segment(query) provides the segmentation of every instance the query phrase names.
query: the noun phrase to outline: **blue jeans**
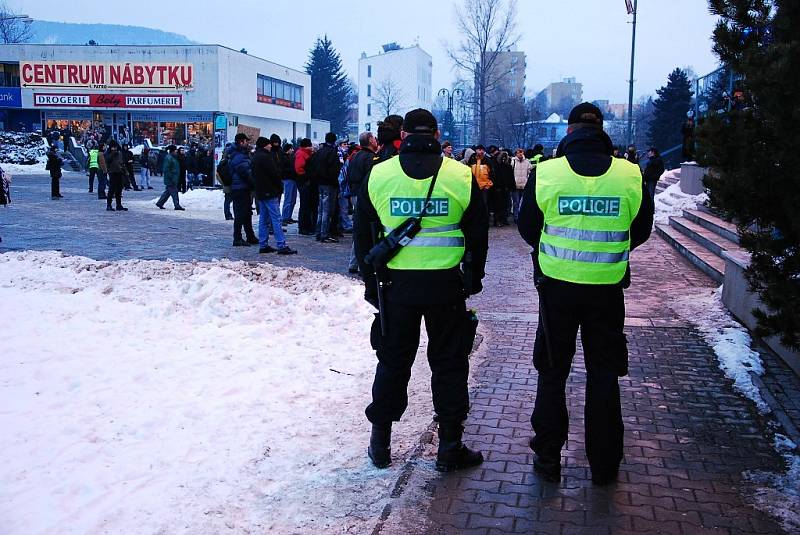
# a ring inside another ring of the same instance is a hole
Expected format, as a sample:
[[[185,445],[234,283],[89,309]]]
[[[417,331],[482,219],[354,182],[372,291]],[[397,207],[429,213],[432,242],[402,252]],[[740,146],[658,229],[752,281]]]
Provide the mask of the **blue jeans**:
[[[353,231],[353,223],[349,215],[348,216],[349,203],[348,199],[341,195],[341,191],[338,197],[339,207],[339,223],[343,231]]]
[[[319,206],[317,224],[318,235],[322,240],[330,236],[330,217],[334,207],[336,186],[326,185],[319,185]]]
[[[523,189],[515,189],[511,191],[512,202],[513,204],[513,218],[515,222],[517,222],[522,198],[523,196]]]
[[[296,202],[298,189],[295,180],[291,179],[284,179],[283,181],[284,192],[284,196],[282,208],[282,216],[281,218],[283,222],[287,222],[292,219],[292,217]]]
[[[259,245],[263,248],[268,245],[269,237],[269,226],[268,221],[271,222],[275,237],[277,248],[280,249],[286,246],[285,236],[281,227],[279,197],[262,200],[258,200],[259,208]]]

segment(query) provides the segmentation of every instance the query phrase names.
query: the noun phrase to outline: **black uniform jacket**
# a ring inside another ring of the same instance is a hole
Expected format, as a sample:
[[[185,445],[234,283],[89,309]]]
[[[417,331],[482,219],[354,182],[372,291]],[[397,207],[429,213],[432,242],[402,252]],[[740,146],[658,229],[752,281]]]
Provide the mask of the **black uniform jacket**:
[[[391,283],[386,296],[388,301],[410,305],[430,305],[455,303],[465,298],[464,285],[460,268],[446,270],[388,270],[388,276]],[[462,217],[461,226],[465,239],[465,258],[471,257],[470,266],[464,272],[472,274],[466,285],[471,287],[470,294],[478,293],[482,288],[481,281],[483,277],[488,247],[488,218],[477,184],[473,178],[470,202]],[[356,208],[355,229],[355,251],[365,283],[365,298],[374,304],[377,296],[374,269],[363,260],[373,245],[372,234],[372,223],[380,224],[380,220],[368,193],[369,175],[361,186]],[[434,174],[441,161],[441,146],[433,137],[415,134],[407,137],[401,145],[399,153],[400,163],[405,174],[409,177],[420,180],[427,179]]]
[[[601,176],[609,169],[612,160],[613,144],[605,131],[593,128],[579,128],[564,138],[559,147],[559,156],[565,156],[573,170],[579,175],[594,177]],[[518,221],[518,229],[523,239],[537,251],[544,224],[544,215],[539,207],[535,197],[536,169],[534,168],[524,190]],[[640,209],[631,226],[631,250],[644,243],[649,237],[652,229],[654,212],[654,203],[643,183],[642,202]],[[618,284],[626,289],[630,284],[630,269]],[[534,262],[535,276],[538,280],[543,280],[544,276],[539,269],[538,262]]]

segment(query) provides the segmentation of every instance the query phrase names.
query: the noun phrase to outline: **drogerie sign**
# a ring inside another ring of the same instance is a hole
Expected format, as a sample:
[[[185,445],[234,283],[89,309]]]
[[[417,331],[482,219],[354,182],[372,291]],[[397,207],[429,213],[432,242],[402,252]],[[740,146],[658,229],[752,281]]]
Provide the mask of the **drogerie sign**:
[[[45,61],[21,61],[20,66],[21,84],[23,88],[68,88],[158,90],[192,90],[194,81],[194,72],[192,64],[96,63],[88,63]]]
[[[183,95],[142,95],[120,94],[66,94],[34,93],[33,102],[35,107],[53,107],[58,108],[67,107],[90,108],[119,108],[142,109],[182,109]]]

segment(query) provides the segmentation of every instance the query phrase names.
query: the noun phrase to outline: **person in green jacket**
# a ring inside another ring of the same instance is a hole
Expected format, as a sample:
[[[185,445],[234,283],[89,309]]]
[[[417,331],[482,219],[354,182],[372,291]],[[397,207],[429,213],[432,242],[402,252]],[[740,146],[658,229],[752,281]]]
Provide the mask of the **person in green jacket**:
[[[180,206],[178,192],[178,187],[180,179],[180,165],[175,155],[177,148],[174,144],[167,147],[162,169],[163,173],[163,178],[165,186],[165,190],[155,205],[164,210],[164,205],[169,197],[172,197],[174,208],[176,210],[185,210]]]

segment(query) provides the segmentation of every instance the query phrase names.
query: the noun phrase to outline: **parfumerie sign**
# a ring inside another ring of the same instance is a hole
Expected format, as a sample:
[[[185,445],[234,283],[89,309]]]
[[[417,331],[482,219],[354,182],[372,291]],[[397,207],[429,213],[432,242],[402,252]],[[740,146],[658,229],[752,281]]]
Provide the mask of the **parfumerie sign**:
[[[34,93],[34,107],[76,107],[99,108],[122,108],[135,109],[139,108],[178,109],[182,108],[182,95],[144,95],[122,94],[117,95],[105,94],[68,94]]]
[[[49,61],[20,61],[21,84],[22,88],[66,88],[160,90],[193,90],[193,66],[188,64],[114,63],[89,63]]]

